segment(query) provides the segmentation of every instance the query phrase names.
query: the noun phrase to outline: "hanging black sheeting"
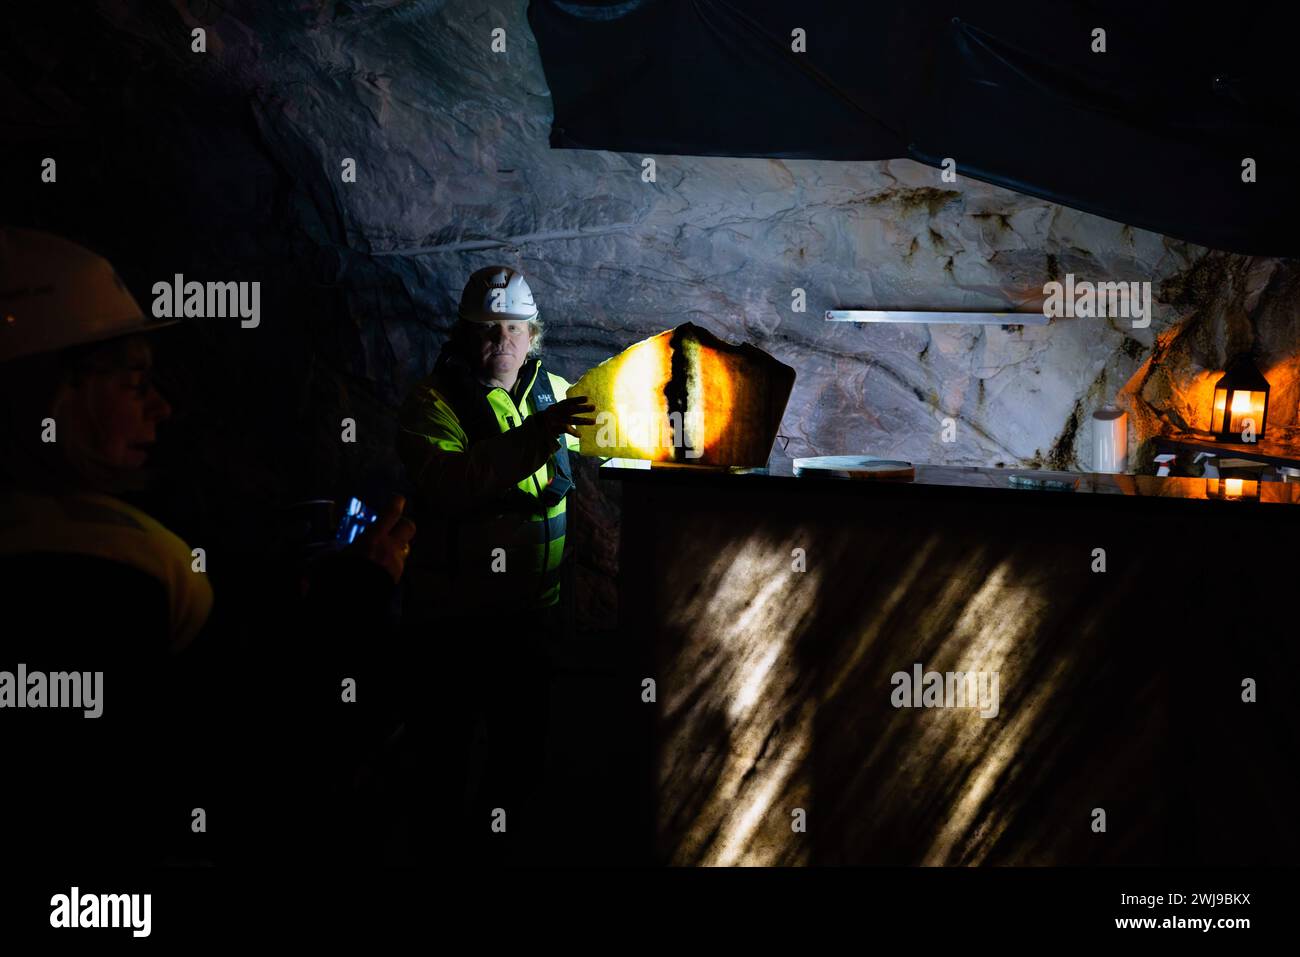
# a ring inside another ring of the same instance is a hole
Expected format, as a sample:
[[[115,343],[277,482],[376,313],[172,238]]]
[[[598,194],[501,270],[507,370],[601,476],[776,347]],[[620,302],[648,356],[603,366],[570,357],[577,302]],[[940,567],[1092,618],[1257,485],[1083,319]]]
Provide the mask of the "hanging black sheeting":
[[[974,5],[907,0],[620,0],[531,0],[529,15],[555,105],[551,146],[636,153],[867,160],[908,157],[938,168],[950,156],[960,174],[1209,247],[1250,254],[1300,254],[1300,72],[1300,4],[1208,8],[1150,0],[1081,3],[1008,0]],[[791,50],[795,29],[805,30],[806,53]],[[1245,158],[1255,159],[1256,182],[1242,181]],[[1106,52],[1093,52],[1095,28],[1105,29]]]

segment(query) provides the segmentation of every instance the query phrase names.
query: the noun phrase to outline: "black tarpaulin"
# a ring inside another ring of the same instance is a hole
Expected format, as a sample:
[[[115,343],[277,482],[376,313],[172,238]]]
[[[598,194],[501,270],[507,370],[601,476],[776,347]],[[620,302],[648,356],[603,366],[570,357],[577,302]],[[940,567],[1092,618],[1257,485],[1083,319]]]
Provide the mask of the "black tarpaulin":
[[[951,156],[960,174],[1214,248],[1252,254],[1295,255],[1300,249],[1294,225],[1300,212],[1300,184],[1295,167],[1300,136],[1300,89],[1295,66],[1300,7],[1197,8],[1162,2],[1033,3],[1020,0],[972,5],[906,0],[848,3],[831,0],[532,0],[528,10],[555,106],[551,146],[639,153],[867,160],[908,157],[936,167]],[[1243,160],[1255,160],[1255,182],[1243,182]],[[793,31],[804,30],[806,52],[793,51]],[[1093,52],[1097,28],[1105,30],[1105,52]]]

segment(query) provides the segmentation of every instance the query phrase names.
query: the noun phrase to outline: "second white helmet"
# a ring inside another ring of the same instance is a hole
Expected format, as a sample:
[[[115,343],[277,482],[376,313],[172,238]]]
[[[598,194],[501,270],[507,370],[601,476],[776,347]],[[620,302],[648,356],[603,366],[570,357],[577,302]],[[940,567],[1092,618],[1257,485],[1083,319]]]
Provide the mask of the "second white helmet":
[[[0,228],[0,362],[172,325],[175,321],[154,321],[146,316],[107,260],[79,245],[45,232],[9,227]]]

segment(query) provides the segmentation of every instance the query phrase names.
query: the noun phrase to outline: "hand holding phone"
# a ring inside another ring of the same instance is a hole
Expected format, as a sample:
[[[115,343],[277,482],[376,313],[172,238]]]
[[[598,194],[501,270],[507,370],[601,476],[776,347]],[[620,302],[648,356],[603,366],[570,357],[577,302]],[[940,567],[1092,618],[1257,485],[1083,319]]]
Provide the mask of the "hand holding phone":
[[[372,517],[357,540],[356,545],[363,557],[383,567],[397,583],[403,575],[405,562],[411,550],[410,543],[415,535],[416,527],[412,520],[402,517],[406,502],[402,495],[394,495],[384,512],[377,517]]]
[[[353,497],[348,500],[344,514],[341,519],[336,537],[344,545],[352,544],[376,519],[375,515],[359,498]]]

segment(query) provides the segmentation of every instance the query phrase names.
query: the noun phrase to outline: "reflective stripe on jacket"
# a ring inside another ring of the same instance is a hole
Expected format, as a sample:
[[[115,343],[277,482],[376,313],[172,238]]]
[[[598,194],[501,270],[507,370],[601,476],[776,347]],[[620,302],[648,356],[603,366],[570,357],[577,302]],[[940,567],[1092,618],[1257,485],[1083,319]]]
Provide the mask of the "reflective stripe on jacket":
[[[520,609],[547,607],[558,603],[561,565],[566,537],[566,498],[555,495],[557,485],[568,485],[556,459],[561,449],[577,449],[577,438],[565,435],[565,446],[531,422],[536,398],[542,405],[565,398],[570,382],[543,369],[540,360],[530,359],[521,370],[514,394],[477,383],[466,367],[443,356],[433,374],[420,383],[407,399],[400,413],[398,447],[416,489],[416,519],[419,529],[407,573],[409,612],[434,617],[458,615],[475,608]],[[547,504],[548,488],[559,501]]]
[[[51,496],[12,488],[0,495],[0,557],[40,554],[86,556],[117,562],[137,569],[164,585],[167,602],[171,650],[178,651],[190,643],[206,622],[213,605],[213,592],[205,574],[193,571],[193,557],[190,547],[170,530],[144,512],[110,495],[86,492]],[[77,593],[74,583],[69,583],[71,601]]]

